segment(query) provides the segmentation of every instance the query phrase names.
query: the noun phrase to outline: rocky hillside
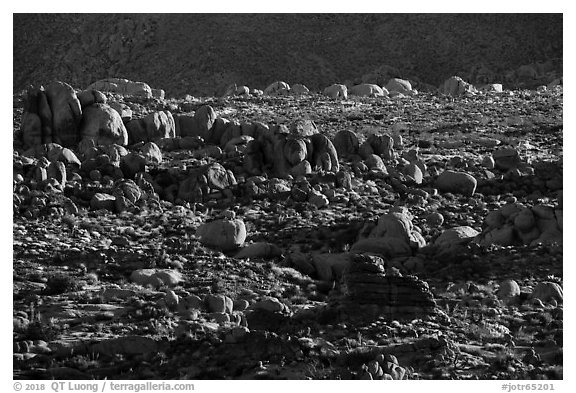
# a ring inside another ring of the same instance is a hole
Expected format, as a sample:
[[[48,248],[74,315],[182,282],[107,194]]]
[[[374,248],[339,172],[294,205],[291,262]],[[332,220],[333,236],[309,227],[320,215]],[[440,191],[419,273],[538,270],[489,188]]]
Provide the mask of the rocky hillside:
[[[212,14],[206,15],[148,14],[14,14],[14,92],[20,91],[30,83],[45,84],[55,79],[66,80],[75,86],[84,87],[97,80],[108,77],[123,77],[147,82],[153,87],[165,89],[168,96],[197,95],[213,95],[232,82],[262,89],[275,80],[285,80],[289,83],[303,83],[315,91],[336,82],[359,81],[363,76],[387,65],[388,75],[412,79],[418,88],[425,83],[437,86],[447,77],[457,74],[474,83],[501,82],[507,87],[522,82],[518,77],[518,67],[532,63],[539,73],[555,72],[555,77],[561,76],[562,40],[562,14],[266,14]]]

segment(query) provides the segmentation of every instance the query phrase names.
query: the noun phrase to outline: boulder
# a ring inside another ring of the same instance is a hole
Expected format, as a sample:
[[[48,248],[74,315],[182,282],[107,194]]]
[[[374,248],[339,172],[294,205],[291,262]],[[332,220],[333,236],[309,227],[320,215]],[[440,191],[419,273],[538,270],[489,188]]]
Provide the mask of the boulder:
[[[448,170],[440,174],[436,180],[435,186],[439,191],[460,194],[467,196],[472,196],[476,190],[477,180],[471,175],[467,173]]]
[[[132,118],[133,113],[130,107],[127,105],[123,103],[119,102],[109,102],[108,105],[116,111],[117,111],[120,116],[121,117],[123,122],[126,123],[133,119]]]
[[[205,301],[206,305],[209,312],[220,313],[231,313],[233,309],[233,303],[232,299],[224,295],[210,294],[205,297],[204,301]]]
[[[413,163],[410,163],[403,168],[402,171],[403,174],[411,179],[417,184],[422,184],[423,180],[423,174],[420,168],[417,164]]]
[[[385,92],[381,87],[375,84],[371,84],[365,83],[366,84],[355,85],[348,89],[348,94],[351,95],[365,97],[382,97],[388,95],[388,91]]]
[[[390,135],[386,134],[378,135],[372,133],[362,145],[359,150],[359,154],[365,159],[371,154],[375,154],[379,156],[385,160],[389,160],[394,159],[394,140]]]
[[[300,139],[288,139],[284,145],[283,150],[284,155],[289,164],[292,166],[296,165],[305,159],[307,155],[307,151],[305,142]]]
[[[410,82],[406,80],[398,78],[391,78],[385,87],[390,93],[400,93],[406,95],[410,95],[412,91],[412,87]]]
[[[145,125],[142,119],[134,119],[127,122],[125,127],[127,132],[128,138],[128,143],[131,145],[140,142],[144,142],[148,141],[148,137]]]
[[[268,259],[277,257],[281,256],[282,252],[280,248],[272,243],[264,242],[258,242],[249,245],[241,249],[234,257],[238,259],[251,258],[255,258]]]
[[[193,128],[185,133],[180,134],[183,136],[198,136],[202,137],[205,141],[210,141],[210,132],[211,132],[216,120],[216,115],[213,108],[209,105],[203,105],[198,109],[194,115],[194,124]]]
[[[46,96],[51,110],[52,118],[52,141],[66,147],[72,147],[76,145],[79,139],[78,129],[82,120],[82,111],[80,103],[73,88],[69,85],[63,82],[56,81],[51,83],[46,89]]]
[[[146,159],[142,155],[135,153],[129,153],[121,158],[120,164],[120,168],[125,177],[132,180],[137,173],[146,171]]]
[[[318,134],[318,129],[314,121],[306,119],[298,119],[289,124],[289,135],[296,137],[308,137],[313,135]]]
[[[80,135],[81,139],[93,139],[96,145],[107,145],[109,144],[128,145],[128,132],[118,112],[107,105],[101,103],[97,103],[84,108],[80,130]]]
[[[273,95],[290,91],[290,86],[285,82],[280,81],[276,81],[268,86],[264,91],[264,95]]]
[[[85,90],[77,94],[78,99],[82,108],[83,109],[94,104],[98,103],[107,104],[107,97],[101,92],[97,90]]]
[[[353,131],[346,130],[342,130],[337,132],[333,140],[333,144],[339,157],[349,157],[353,155],[357,155],[359,148],[359,143],[358,138]]]
[[[162,153],[160,149],[154,142],[149,142],[144,145],[138,149],[138,153],[142,155],[146,160],[147,164],[151,163],[154,164],[158,164],[162,163]]]
[[[201,243],[207,246],[219,249],[225,252],[234,250],[243,245],[246,238],[246,228],[244,222],[239,219],[230,220],[228,219],[222,219],[203,224],[197,229],[197,234],[200,238]]]
[[[148,84],[141,82],[134,82],[126,79],[116,78],[109,78],[97,81],[88,86],[86,90],[96,90],[117,93],[117,94],[135,96],[150,99],[153,95],[152,90]]]
[[[457,76],[453,76],[448,78],[439,89],[439,92],[442,94],[449,95],[455,97],[457,97],[467,93],[474,93],[476,90],[473,85],[465,81],[461,78]]]
[[[296,84],[292,86],[290,90],[290,93],[294,95],[302,95],[309,94],[310,92],[308,88],[304,85],[300,84]]]
[[[519,286],[516,280],[508,279],[501,282],[497,291],[496,294],[499,299],[505,300],[509,300],[512,298],[520,296],[521,291]]]
[[[90,206],[92,210],[98,210],[102,209],[112,211],[114,211],[115,205],[116,197],[112,195],[104,193],[97,193],[93,195],[93,196],[90,202]]]
[[[53,142],[52,137],[53,124],[52,123],[52,112],[44,89],[41,87],[37,89],[32,88],[28,90],[24,102],[23,114],[21,122],[20,132],[24,148],[32,147],[40,144]]]
[[[519,153],[516,149],[512,148],[501,148],[492,152],[492,156],[494,160],[495,166],[498,169],[504,170],[508,170],[517,168],[521,161]]]
[[[310,137],[310,141],[312,146],[311,164],[313,170],[321,169],[325,171],[338,172],[340,167],[339,164],[338,155],[334,146],[330,140],[324,134],[315,134]]]
[[[321,254],[317,253],[311,255],[312,264],[319,279],[325,281],[330,281],[339,280],[350,263],[352,255],[348,253],[341,253],[337,254],[331,253],[325,253]]]
[[[152,97],[155,98],[162,100],[165,98],[165,91],[162,89],[151,89]]]
[[[175,122],[169,111],[159,111],[151,113],[142,119],[143,126],[146,131],[146,139],[136,140],[132,143],[141,141],[145,142],[152,141],[163,138],[171,138],[175,137]]]
[[[338,99],[347,99],[348,90],[346,86],[341,84],[334,84],[324,89],[323,94],[331,98]]]
[[[116,198],[122,197],[126,198],[129,202],[133,204],[140,200],[143,196],[143,192],[137,184],[132,180],[127,180],[123,179],[115,183],[113,194]]]
[[[558,303],[563,303],[563,292],[562,288],[559,284],[552,282],[539,282],[534,288],[530,296],[531,299],[538,299],[545,303],[547,303],[554,300]]]
[[[130,276],[130,280],[135,283],[144,286],[160,287],[163,286],[174,287],[183,281],[182,274],[177,271],[169,269],[139,269],[132,272]]]
[[[435,240],[434,245],[439,248],[445,247],[449,247],[453,245],[460,245],[465,244],[473,240],[477,236],[479,235],[479,232],[468,226],[457,226],[443,231],[441,235]]]

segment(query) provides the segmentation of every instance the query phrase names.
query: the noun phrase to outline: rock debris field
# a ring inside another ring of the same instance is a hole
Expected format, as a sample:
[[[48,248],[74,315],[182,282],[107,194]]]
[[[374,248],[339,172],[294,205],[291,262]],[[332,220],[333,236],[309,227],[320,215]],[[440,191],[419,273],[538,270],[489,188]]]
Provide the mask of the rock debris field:
[[[477,88],[454,76],[435,93],[417,93],[406,80],[393,79],[387,85],[331,86],[320,92],[279,81],[262,90],[232,85],[223,97],[165,98],[164,92],[144,83],[118,79],[101,80],[81,90],[59,80],[14,96],[13,169],[13,373],[15,379],[555,379],[563,378],[563,118],[562,80],[534,90],[503,90],[500,84]]]

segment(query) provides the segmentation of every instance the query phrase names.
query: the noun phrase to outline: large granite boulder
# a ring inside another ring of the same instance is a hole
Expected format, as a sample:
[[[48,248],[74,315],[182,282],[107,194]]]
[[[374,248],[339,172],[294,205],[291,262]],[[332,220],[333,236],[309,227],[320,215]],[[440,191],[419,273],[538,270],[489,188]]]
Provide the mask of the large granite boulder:
[[[123,122],[118,112],[107,105],[101,103],[97,103],[84,108],[80,130],[80,135],[81,139],[93,139],[96,145],[106,145],[110,144],[127,145],[128,141],[128,134]]]

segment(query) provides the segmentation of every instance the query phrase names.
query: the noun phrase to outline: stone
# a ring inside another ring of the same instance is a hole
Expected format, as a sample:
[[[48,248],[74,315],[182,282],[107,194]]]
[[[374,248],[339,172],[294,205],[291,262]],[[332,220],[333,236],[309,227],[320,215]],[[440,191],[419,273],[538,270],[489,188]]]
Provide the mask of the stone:
[[[123,122],[126,123],[132,120],[133,113],[130,107],[127,105],[123,103],[119,102],[109,102],[108,105],[113,109],[118,112]]]
[[[118,112],[113,109],[109,106],[105,104],[97,103],[84,108],[83,112],[82,121],[80,127],[80,135],[81,139],[92,139],[96,145],[106,145],[111,144],[128,145],[128,133],[124,124]]]
[[[257,258],[268,259],[282,256],[282,250],[277,246],[271,243],[267,242],[258,242],[249,245],[241,249],[234,257],[238,259],[251,258]]]
[[[86,90],[96,90],[116,93],[118,94],[135,96],[150,99],[152,96],[152,90],[148,84],[141,82],[134,82],[126,79],[116,78],[107,78],[95,82],[88,86]]]
[[[331,141],[323,134],[315,134],[309,137],[312,147],[311,163],[313,171],[321,169],[325,171],[334,172],[338,172],[340,169],[338,156],[335,148]]]
[[[209,105],[203,105],[198,109],[194,115],[194,127],[190,130],[185,133],[182,133],[182,136],[198,136],[202,137],[205,141],[210,141],[210,134],[215,123],[216,119],[216,115],[213,108]]]
[[[493,83],[491,84],[487,84],[480,87],[480,90],[487,92],[503,93],[503,88],[502,84],[497,83]]]
[[[517,150],[513,148],[502,148],[495,150],[492,154],[495,164],[495,168],[502,170],[507,170],[514,169],[518,167],[521,161],[520,156]]]
[[[486,246],[493,244],[504,246],[510,246],[515,244],[516,237],[515,233],[514,228],[511,224],[506,224],[499,228],[495,228],[488,232],[483,234],[483,237],[480,243],[481,245]]]
[[[439,191],[460,194],[467,196],[472,196],[476,190],[477,180],[470,174],[463,172],[458,172],[450,170],[446,170],[440,174],[436,180],[435,186]]]
[[[371,154],[365,159],[365,163],[368,168],[374,170],[382,171],[386,171],[387,173],[387,169],[381,157],[375,154]]]
[[[299,163],[305,159],[307,155],[307,151],[305,142],[300,139],[288,139],[284,145],[283,150],[284,155],[286,159],[291,166],[295,165]]]
[[[64,163],[60,161],[54,161],[50,163],[47,169],[47,179],[55,179],[61,187],[65,187],[67,178],[66,173],[66,168]]]
[[[440,248],[444,247],[448,247],[452,245],[458,245],[465,244],[472,240],[479,235],[479,232],[468,226],[457,226],[443,231],[441,235],[435,240],[434,245]]]
[[[334,84],[324,89],[323,93],[327,96],[334,99],[347,99],[348,90],[346,86],[341,84]]]
[[[299,163],[290,169],[290,173],[293,177],[304,176],[312,173],[312,167],[310,163],[306,160],[304,160]]]
[[[91,209],[95,210],[106,209],[104,210],[114,211],[116,198],[112,195],[103,193],[95,193],[90,202]]]
[[[511,298],[520,296],[520,288],[517,282],[511,279],[508,279],[501,282],[497,291],[496,294],[499,299],[506,300],[510,300]]]
[[[385,160],[390,160],[395,158],[393,146],[394,146],[394,140],[390,135],[386,134],[377,135],[375,134],[370,134],[365,143],[367,143],[372,149],[373,153],[381,157]]]
[[[385,93],[383,89],[379,86],[375,84],[371,84],[365,83],[366,84],[355,85],[348,89],[348,94],[356,96],[367,97],[383,97],[388,95],[388,91]]]
[[[472,93],[477,92],[473,85],[465,81],[461,78],[457,76],[452,76],[445,81],[439,89],[439,92],[442,94],[449,95],[454,97],[458,97],[464,94],[468,93]]]
[[[425,217],[425,218],[428,225],[432,228],[437,228],[442,226],[444,222],[444,218],[442,214],[438,212],[432,212]]]
[[[357,137],[355,133],[351,131],[347,130],[342,130],[337,132],[333,140],[333,144],[339,157],[343,157],[346,158],[358,154],[359,146],[359,142]]]
[[[290,86],[285,82],[279,81],[275,81],[277,82],[274,82],[264,89],[264,95],[275,95],[280,93],[281,92],[285,92],[290,91]]]
[[[146,171],[146,159],[142,155],[135,153],[131,152],[121,158],[120,163],[120,168],[125,177],[132,180],[137,173]]]
[[[305,95],[310,93],[310,90],[304,85],[300,84],[296,84],[292,86],[290,90],[290,93],[296,95]]]
[[[138,149],[138,153],[145,158],[147,164],[158,164],[162,163],[163,158],[162,157],[162,153],[159,147],[153,142],[149,142],[144,145]]]
[[[157,288],[163,286],[173,287],[178,285],[183,279],[182,274],[177,271],[169,269],[139,269],[132,272],[130,276],[130,280],[138,285],[147,286],[151,286]]]
[[[204,301],[205,301],[206,305],[209,312],[218,313],[231,313],[233,309],[233,303],[232,299],[227,296],[223,295],[210,294],[205,297]]]
[[[165,91],[162,89],[151,89],[152,97],[155,98],[162,100],[165,98]]]
[[[554,300],[559,303],[563,303],[563,292],[562,288],[559,284],[552,282],[539,282],[534,288],[530,296],[531,299],[538,299],[545,303],[548,303]]]
[[[82,110],[79,101],[73,88],[69,85],[63,82],[56,81],[51,83],[46,89],[46,95],[52,114],[52,142],[57,143],[64,147],[72,147],[76,145],[79,139],[78,129],[82,120]]]
[[[410,95],[412,91],[412,87],[410,82],[406,80],[398,78],[391,78],[388,82],[385,87],[390,93],[394,92],[399,93],[406,95]]]
[[[528,232],[534,228],[536,224],[536,220],[533,213],[531,209],[527,208],[523,208],[515,215],[514,220],[514,225],[519,231],[524,232]]]
[[[204,168],[203,167],[207,181],[208,186],[212,189],[219,190],[224,190],[229,188],[237,183],[235,178],[232,172],[224,168],[221,164],[217,163],[213,163]]]
[[[85,90],[77,94],[78,99],[82,108],[83,109],[94,104],[98,103],[107,104],[107,97],[101,92],[97,90]]]
[[[481,164],[484,167],[491,170],[495,168],[495,163],[494,158],[490,155],[483,157]]]
[[[130,145],[135,144],[139,142],[144,142],[148,140],[148,137],[145,125],[142,119],[135,119],[128,121],[125,125],[128,136],[128,142]]]
[[[146,131],[146,138],[138,140],[134,138],[132,143],[141,141],[144,142],[152,141],[163,138],[171,138],[175,137],[175,122],[169,111],[159,111],[151,113],[142,119],[143,126]]]
[[[267,297],[258,301],[253,304],[252,308],[256,310],[262,310],[273,313],[278,312],[283,312],[287,307],[278,299],[274,297]]]
[[[246,238],[246,228],[244,222],[239,219],[232,220],[222,219],[203,224],[197,229],[197,236],[199,236],[201,243],[207,246],[219,249],[225,252],[235,250],[242,246]]]
[[[191,310],[205,310],[205,303],[199,296],[195,295],[190,295],[180,299],[177,308],[177,312],[183,315],[190,315]]]
[[[140,187],[132,180],[123,179],[116,182],[114,188],[113,195],[117,198],[121,196],[127,199],[130,203],[134,204],[142,198],[144,194]]]
[[[313,253],[311,256],[311,262],[317,277],[323,281],[330,281],[339,280],[348,266],[352,256],[348,253]]]
[[[406,176],[410,178],[417,184],[422,184],[423,180],[423,174],[419,166],[414,163],[411,163],[407,165],[402,169],[402,173]]]
[[[315,206],[320,209],[329,205],[329,201],[327,197],[323,194],[314,190],[309,194],[308,201],[309,203]]]

